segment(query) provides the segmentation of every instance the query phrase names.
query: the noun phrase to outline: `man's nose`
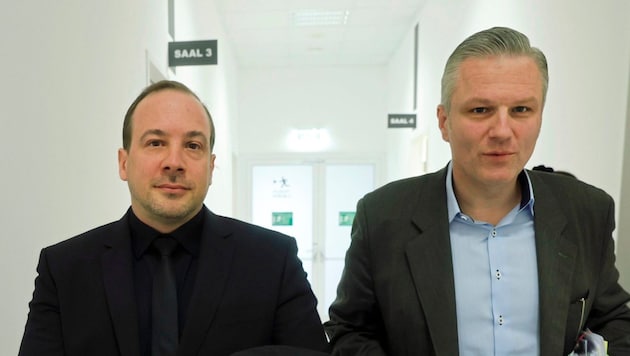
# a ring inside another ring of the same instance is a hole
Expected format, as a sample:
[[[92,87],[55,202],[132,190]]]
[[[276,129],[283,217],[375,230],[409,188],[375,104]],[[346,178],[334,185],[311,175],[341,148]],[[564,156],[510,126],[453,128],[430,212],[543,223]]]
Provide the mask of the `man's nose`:
[[[176,172],[183,171],[185,167],[185,163],[184,159],[183,150],[176,148],[170,148],[167,153],[166,157],[164,158],[163,165],[163,170],[171,172]]]
[[[490,132],[491,136],[500,138],[504,138],[510,136],[512,131],[510,124],[511,119],[509,113],[507,109],[501,109],[497,111],[497,112],[492,122]]]

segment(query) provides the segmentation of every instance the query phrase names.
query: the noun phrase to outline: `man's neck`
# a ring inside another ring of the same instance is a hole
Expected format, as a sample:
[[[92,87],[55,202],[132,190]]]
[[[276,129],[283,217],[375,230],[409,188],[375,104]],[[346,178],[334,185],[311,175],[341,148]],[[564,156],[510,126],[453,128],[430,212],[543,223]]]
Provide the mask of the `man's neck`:
[[[477,221],[483,221],[496,226],[521,200],[521,190],[517,180],[512,183],[500,185],[495,185],[491,187],[485,186],[480,187],[474,186],[458,187],[457,182],[453,181],[454,192],[460,208],[462,212]]]
[[[182,217],[169,217],[153,215],[152,216],[148,216],[142,213],[145,211],[136,209],[132,203],[132,210],[137,218],[145,224],[149,226],[154,229],[160,233],[165,234],[171,233],[190,221],[198,214],[202,207],[201,207],[192,213]]]

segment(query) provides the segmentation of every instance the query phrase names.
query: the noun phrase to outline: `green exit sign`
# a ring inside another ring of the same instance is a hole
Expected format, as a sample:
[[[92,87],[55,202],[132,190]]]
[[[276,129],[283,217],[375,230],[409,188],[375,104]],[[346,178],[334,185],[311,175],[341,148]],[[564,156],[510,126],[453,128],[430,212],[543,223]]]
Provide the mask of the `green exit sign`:
[[[292,226],[293,224],[293,213],[291,212],[272,212],[272,226]]]
[[[339,226],[351,226],[353,222],[356,213],[354,211],[350,212],[346,211],[341,211],[343,212],[339,212]]]

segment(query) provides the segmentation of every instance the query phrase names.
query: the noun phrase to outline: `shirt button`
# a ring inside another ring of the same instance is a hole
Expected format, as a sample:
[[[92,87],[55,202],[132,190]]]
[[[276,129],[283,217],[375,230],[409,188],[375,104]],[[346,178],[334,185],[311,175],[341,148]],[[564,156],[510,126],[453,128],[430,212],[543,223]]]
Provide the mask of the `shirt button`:
[[[503,325],[504,321],[504,320],[502,315],[499,315],[498,321],[499,325]]]
[[[500,270],[497,269],[495,273],[495,275],[498,281],[499,280],[501,279],[501,274]]]
[[[492,230],[491,234],[493,238],[496,237],[497,233],[496,234],[496,230]]]

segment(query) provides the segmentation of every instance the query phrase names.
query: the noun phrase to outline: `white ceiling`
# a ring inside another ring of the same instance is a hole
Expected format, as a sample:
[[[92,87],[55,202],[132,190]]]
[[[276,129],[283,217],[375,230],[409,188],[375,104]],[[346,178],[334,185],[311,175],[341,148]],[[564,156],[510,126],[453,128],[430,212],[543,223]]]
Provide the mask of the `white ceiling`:
[[[244,67],[264,67],[268,66],[287,67],[310,66],[385,65],[403,38],[414,28],[416,17],[426,0],[217,0],[218,9],[239,64]],[[348,11],[347,23],[343,25],[317,26],[295,26],[293,20],[294,13],[305,10],[328,11]]]

